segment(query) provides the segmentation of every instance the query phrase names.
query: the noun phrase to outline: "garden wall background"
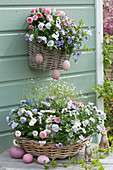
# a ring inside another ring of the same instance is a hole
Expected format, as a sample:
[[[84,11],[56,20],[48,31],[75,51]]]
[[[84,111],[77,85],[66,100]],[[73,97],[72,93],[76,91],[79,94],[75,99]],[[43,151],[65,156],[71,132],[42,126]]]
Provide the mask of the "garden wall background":
[[[58,0],[57,1],[51,0],[21,0],[17,1],[13,0],[0,0],[0,152],[4,151],[11,146],[12,142],[12,137],[10,134],[10,129],[5,121],[5,118],[8,114],[11,109],[16,107],[19,103],[21,99],[23,99],[23,86],[28,78],[38,78],[41,80],[48,80],[51,76],[51,71],[44,71],[46,72],[38,71],[34,71],[29,68],[28,61],[28,42],[26,42],[24,37],[26,32],[25,27],[26,29],[26,17],[28,16],[30,9],[43,6],[50,7],[54,7],[57,9],[68,11],[72,17],[76,19],[76,24],[81,18],[85,24],[84,28],[85,30],[90,24],[93,36],[89,38],[88,45],[89,47],[93,47],[93,51],[82,51],[82,55],[79,59],[78,64],[75,64],[71,58],[71,67],[69,71],[65,72],[66,71],[61,71],[61,76],[64,80],[74,84],[77,88],[77,90],[82,90],[83,94],[88,95],[87,101],[95,102],[96,98],[95,94],[89,89],[93,88],[96,83],[96,37],[96,33],[95,28],[96,24],[95,5],[95,0],[62,0],[64,1]]]

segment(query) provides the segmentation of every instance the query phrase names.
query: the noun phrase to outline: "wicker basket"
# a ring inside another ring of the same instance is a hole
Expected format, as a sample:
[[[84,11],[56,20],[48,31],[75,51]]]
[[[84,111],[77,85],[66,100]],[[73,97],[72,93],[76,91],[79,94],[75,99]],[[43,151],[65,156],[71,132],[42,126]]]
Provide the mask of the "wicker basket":
[[[47,70],[62,69],[62,65],[64,60],[69,60],[70,57],[68,57],[70,56],[63,53],[61,52],[63,51],[59,51],[55,49],[51,51],[45,50],[45,47],[43,45],[39,44],[37,44],[37,46],[32,42],[30,40],[29,45],[29,61],[30,67],[34,70]],[[35,60],[35,57],[37,53],[41,53],[43,57],[43,62],[41,64],[37,64]]]
[[[85,143],[86,143],[87,139],[83,140],[85,141],[80,141],[76,144],[72,144],[70,145],[64,146],[61,148],[57,148],[55,144],[56,143],[47,142],[44,146],[40,146],[40,145],[37,141],[31,140],[25,138],[19,137],[14,137],[17,139],[18,143],[20,146],[22,148],[27,152],[32,154],[34,156],[46,155],[48,157],[52,159],[53,158],[65,159],[67,157],[73,156],[79,152],[83,148]]]

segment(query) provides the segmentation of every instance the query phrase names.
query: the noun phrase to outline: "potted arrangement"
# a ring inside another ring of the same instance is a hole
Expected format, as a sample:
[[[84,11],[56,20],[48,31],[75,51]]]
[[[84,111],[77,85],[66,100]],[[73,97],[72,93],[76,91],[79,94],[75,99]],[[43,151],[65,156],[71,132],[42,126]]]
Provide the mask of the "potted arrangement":
[[[48,86],[41,87],[40,84],[37,88],[37,84],[33,83],[33,86],[29,90],[27,94],[28,100],[30,96],[31,100],[28,101],[26,98],[20,102],[20,106],[16,109],[10,111],[10,118],[8,115],[6,118],[9,126],[11,126],[14,136],[17,140],[19,144],[26,152],[30,153],[35,156],[44,155],[48,156],[49,158],[53,158],[53,157],[62,159],[67,157],[72,156],[79,152],[83,147],[86,141],[88,136],[95,132],[102,132],[102,126],[103,122],[106,118],[106,114],[95,107],[92,103],[88,103],[86,106],[83,102],[79,102],[79,96],[75,89],[72,85],[68,85],[64,82],[58,82],[48,82]]]
[[[29,59],[30,67],[35,70],[56,70],[61,69],[68,70],[70,66],[69,59],[70,55],[74,56],[76,55],[75,61],[77,64],[78,58],[81,54],[80,48],[82,44],[83,38],[86,38],[88,41],[88,35],[92,36],[92,34],[89,26],[87,31],[82,28],[83,23],[81,19],[78,26],[75,22],[71,17],[68,16],[68,12],[61,11],[57,11],[53,8],[48,9],[46,8],[37,8],[31,10],[29,15],[27,18],[27,28],[29,32],[25,35],[25,39],[30,41],[29,42]],[[89,49],[88,47],[84,48],[85,49]]]

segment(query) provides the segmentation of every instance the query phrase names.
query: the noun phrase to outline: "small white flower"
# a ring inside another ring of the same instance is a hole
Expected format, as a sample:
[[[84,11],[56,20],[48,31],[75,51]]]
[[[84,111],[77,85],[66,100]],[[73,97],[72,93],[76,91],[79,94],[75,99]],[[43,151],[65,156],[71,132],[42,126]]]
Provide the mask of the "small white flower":
[[[57,26],[60,30],[61,28],[61,26],[57,23],[56,24],[56,28]]]
[[[80,127],[81,125],[81,124],[80,120],[76,120],[74,124],[75,124],[76,127]]]
[[[92,36],[92,34],[91,30],[88,30],[87,33],[87,35]]]
[[[21,100],[20,103],[21,104],[25,103],[27,101],[25,100]]]
[[[46,44],[47,42],[47,38],[44,36],[43,35],[42,39]]]
[[[29,41],[32,41],[34,37],[34,35],[32,33],[29,38]]]
[[[20,145],[19,145],[17,140],[15,139],[13,139],[13,145],[16,146],[20,147]]]
[[[46,141],[39,141],[40,146],[42,146],[46,144]]]
[[[31,121],[29,122],[29,126],[34,126],[35,123]]]
[[[50,22],[49,22],[45,25],[48,30],[49,28],[50,30],[51,26]]]
[[[94,124],[95,122],[95,118],[94,120],[91,116],[90,119]]]
[[[33,131],[33,136],[37,136],[38,134],[38,132],[37,131]]]
[[[21,132],[18,130],[19,131],[15,131],[15,135],[16,137],[20,137],[21,136]]]
[[[32,118],[33,115],[31,111],[29,110],[27,110],[26,113]]]
[[[81,136],[80,134],[79,138],[82,140],[84,140],[85,139],[82,134]]]
[[[54,41],[53,40],[49,40],[51,41],[48,41],[47,46],[51,46],[50,47],[54,45]]]
[[[56,39],[56,40],[60,39],[58,38],[59,36],[58,35],[54,33],[53,35],[52,33],[52,37]]]

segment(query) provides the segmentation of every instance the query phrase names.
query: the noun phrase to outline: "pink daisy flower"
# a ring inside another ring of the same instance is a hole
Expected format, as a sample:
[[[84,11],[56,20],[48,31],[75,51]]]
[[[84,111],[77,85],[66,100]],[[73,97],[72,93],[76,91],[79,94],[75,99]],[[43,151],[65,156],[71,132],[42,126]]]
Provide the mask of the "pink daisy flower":
[[[34,26],[33,25],[29,25],[29,29],[34,29]]]
[[[46,15],[50,15],[51,13],[51,12],[48,8],[45,12]]]
[[[35,9],[33,9],[29,12],[34,13],[35,13]]]
[[[36,16],[35,14],[33,17],[33,21],[34,19],[36,21],[38,18],[37,14]]]
[[[55,8],[53,8],[49,9],[53,12],[55,12]]]
[[[35,11],[39,11],[39,8],[36,8]]]
[[[42,17],[42,14],[39,12],[35,14],[39,17],[37,18],[40,18]]]
[[[33,22],[33,18],[32,17],[28,17],[27,20],[28,23],[32,23]]]
[[[41,138],[46,138],[46,132],[45,131],[41,131],[39,135]]]
[[[61,15],[61,12],[59,11],[57,11],[57,15]]]
[[[41,11],[45,13],[46,9],[47,8],[42,8]]]
[[[57,117],[53,120],[57,123],[61,123],[59,122],[61,121],[59,117]]]
[[[52,21],[53,19],[54,18],[50,15],[47,15],[46,19],[49,21]]]

